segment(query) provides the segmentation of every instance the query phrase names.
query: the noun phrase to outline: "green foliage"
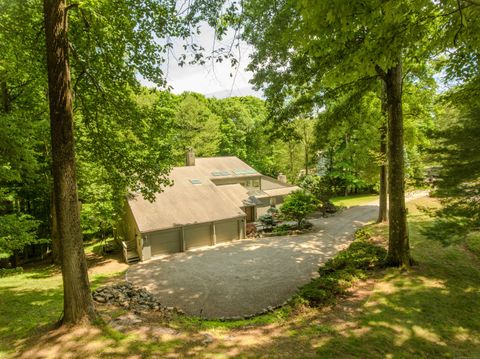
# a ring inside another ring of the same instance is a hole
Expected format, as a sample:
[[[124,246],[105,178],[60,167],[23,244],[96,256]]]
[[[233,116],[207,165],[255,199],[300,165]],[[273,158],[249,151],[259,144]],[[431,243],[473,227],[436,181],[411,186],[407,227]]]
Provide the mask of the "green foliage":
[[[435,195],[441,198],[443,207],[432,214],[436,217],[435,223],[426,232],[431,237],[448,244],[464,240],[466,235],[471,231],[477,231],[480,227],[480,144],[478,140],[480,136],[480,107],[476,99],[469,97],[475,89],[480,89],[480,76],[467,85],[454,90],[452,94],[447,95],[451,102],[456,107],[455,111],[449,111],[445,113],[443,126],[436,133],[435,147],[432,152],[441,167]]]
[[[272,215],[267,213],[259,217],[259,220],[266,229],[271,229],[274,225],[275,227],[276,222],[273,216]]]
[[[333,194],[332,189],[329,183],[328,178],[316,175],[307,175],[309,176],[304,176],[301,180],[299,184],[302,188],[309,192],[319,200],[322,202],[326,202],[329,201]]]
[[[23,214],[10,214],[6,215],[0,216],[0,252],[6,253],[8,255],[12,255],[16,252],[22,251],[27,246],[36,243],[40,243],[46,241],[41,239],[37,238],[37,230],[39,225],[39,221],[35,220],[31,216]]]
[[[313,195],[306,191],[302,190],[297,191],[293,192],[286,197],[280,208],[280,212],[285,219],[292,220],[296,221],[299,229],[302,224],[308,216],[316,210],[318,206],[318,201]]]
[[[480,231],[475,231],[477,232],[471,232],[467,235],[466,240],[467,248],[478,257],[480,258]]]
[[[291,230],[295,229],[297,227],[287,224],[282,224],[275,227],[272,232],[274,234],[280,236],[288,235],[289,234]]]
[[[0,278],[2,278],[6,277],[23,273],[23,268],[21,267],[17,267],[13,268],[0,268]]]
[[[386,255],[386,250],[378,246],[371,244],[363,239],[369,237],[368,233],[364,232],[359,232],[356,236],[358,239],[351,244],[348,248],[340,252],[333,258],[327,261],[319,270],[319,277],[299,289],[295,301],[305,303],[311,306],[321,306],[331,304],[335,301],[337,296],[344,293],[356,280],[367,278],[366,271],[374,269],[381,266]]]
[[[385,249],[376,245],[369,243],[362,239],[358,239],[351,244],[348,250],[342,251],[332,259],[327,262],[324,268],[320,270],[321,274],[333,270],[341,270],[350,268],[366,270],[380,266],[386,255]]]
[[[220,136],[219,130],[221,119],[211,109],[211,101],[202,95],[191,93],[185,93],[177,99],[178,103],[175,109],[175,118],[174,125],[176,129],[175,137],[176,147],[179,152],[178,156],[182,159],[178,162],[184,163],[185,151],[187,147],[192,147],[198,156],[205,157],[216,156],[219,150]]]

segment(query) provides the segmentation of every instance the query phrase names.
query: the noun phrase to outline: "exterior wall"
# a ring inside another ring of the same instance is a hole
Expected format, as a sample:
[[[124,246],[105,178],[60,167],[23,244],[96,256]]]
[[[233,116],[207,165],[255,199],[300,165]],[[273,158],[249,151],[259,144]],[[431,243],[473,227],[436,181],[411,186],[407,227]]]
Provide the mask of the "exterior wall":
[[[256,206],[256,220],[258,220],[258,218],[266,214],[267,214],[267,212],[270,207],[270,205],[269,204],[265,205],[261,204],[263,205],[260,205]]]
[[[125,205],[122,218],[119,225],[120,229],[119,233],[122,241],[130,241],[135,240],[137,252],[140,258],[143,260],[143,256],[142,249],[143,248],[142,237],[140,236],[140,232],[137,225],[131,210],[127,202]]]
[[[279,181],[274,179],[267,176],[263,176],[261,179],[261,189],[264,190],[276,189],[286,187],[286,184],[284,183],[279,182]]]
[[[216,178],[211,178],[212,182],[219,186],[223,185],[234,184],[240,184],[245,187],[253,187],[250,184],[255,180],[260,182],[261,177],[260,176],[256,177],[250,176],[252,177],[238,177]]]
[[[285,196],[276,196],[272,197],[264,198],[261,199],[261,203],[255,207],[256,213],[255,212],[256,219],[257,221],[260,216],[267,214],[268,209],[273,205],[278,209],[280,208]]]
[[[129,241],[134,239],[136,234],[136,224],[128,204],[126,204],[123,212],[122,219],[120,223],[120,230],[119,232],[122,240],[125,241]]]

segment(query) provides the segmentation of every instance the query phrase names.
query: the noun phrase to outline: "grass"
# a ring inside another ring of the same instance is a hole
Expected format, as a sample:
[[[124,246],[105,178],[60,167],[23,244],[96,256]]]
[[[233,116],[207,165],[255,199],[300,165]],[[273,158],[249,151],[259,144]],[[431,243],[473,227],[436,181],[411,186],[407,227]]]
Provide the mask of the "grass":
[[[421,228],[431,220],[415,209],[413,202],[410,206],[410,227],[412,254],[419,265],[408,272],[403,272],[393,269],[386,270],[360,313],[350,319],[353,329],[331,337],[327,344],[318,349],[318,355],[351,357],[356,356],[408,358],[415,357],[457,357],[472,358],[480,356],[480,268],[478,260],[466,253],[464,248],[457,246],[446,247],[421,236]]]
[[[383,248],[370,242],[369,239],[370,233],[361,228],[356,234],[356,240],[347,248],[341,251],[333,258],[327,261],[319,270],[319,276],[306,285],[300,288],[297,295],[294,297],[294,301],[306,304],[310,306],[323,306],[334,303],[339,295],[344,295],[349,288],[357,281],[368,278],[368,272],[381,267],[387,251]]]
[[[62,278],[58,268],[51,265],[23,271],[23,273],[6,277],[0,279],[0,306],[1,310],[0,321],[0,358],[22,343],[39,328],[52,324],[59,320],[62,314],[63,294]],[[103,282],[116,274],[95,275],[91,279],[92,288],[96,288]]]
[[[61,279],[54,267],[45,267],[0,279],[0,356],[13,353],[14,349],[24,351],[24,357],[49,356],[42,352],[50,349],[50,358],[74,353],[80,357],[189,357],[270,357],[413,358],[445,357],[450,358],[480,358],[480,264],[478,254],[478,234],[473,234],[470,243],[465,246],[446,246],[426,238],[421,234],[423,229],[432,219],[424,215],[416,206],[437,206],[433,199],[418,199],[408,204],[412,254],[418,264],[408,272],[395,269],[376,269],[366,271],[365,279],[355,283],[353,288],[342,290],[341,295],[332,301],[333,305],[317,307],[298,303],[252,319],[232,322],[209,321],[183,316],[174,317],[167,321],[153,316],[145,318],[141,325],[125,332],[120,332],[101,322],[96,326],[63,332],[46,332],[42,327],[56,321],[61,313]],[[387,225],[369,225],[361,237],[382,244],[387,233]],[[343,268],[354,260],[364,248],[352,248],[337,258],[335,268]],[[94,277],[94,286],[104,282],[109,275]],[[214,339],[210,342],[203,342],[206,334]],[[112,318],[123,313],[113,310]]]
[[[84,246],[84,250],[86,254],[91,254],[102,255],[102,252],[104,245],[108,244],[116,248],[116,243],[114,239],[115,238],[108,238],[104,241],[103,241],[99,239],[93,239],[85,244]]]
[[[335,206],[348,207],[363,205],[370,202],[377,200],[379,196],[375,194],[359,194],[361,195],[341,196],[332,198],[331,201]]]

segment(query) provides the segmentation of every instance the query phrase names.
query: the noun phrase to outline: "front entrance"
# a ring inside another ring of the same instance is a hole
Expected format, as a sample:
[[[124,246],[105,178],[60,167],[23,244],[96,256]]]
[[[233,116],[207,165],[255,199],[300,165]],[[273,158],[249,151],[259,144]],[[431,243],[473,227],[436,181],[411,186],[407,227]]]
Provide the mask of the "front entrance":
[[[256,221],[255,220],[255,210],[253,206],[249,206],[251,207],[245,207],[244,212],[245,210],[246,215],[246,219],[247,223]]]

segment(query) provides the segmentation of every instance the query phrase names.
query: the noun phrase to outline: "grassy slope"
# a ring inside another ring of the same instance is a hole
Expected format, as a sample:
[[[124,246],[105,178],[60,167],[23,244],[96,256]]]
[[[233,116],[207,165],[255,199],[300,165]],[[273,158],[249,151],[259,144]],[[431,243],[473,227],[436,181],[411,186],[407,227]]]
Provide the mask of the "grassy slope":
[[[374,194],[360,194],[362,195],[341,196],[332,198],[331,201],[335,206],[349,207],[353,206],[360,205],[377,200],[379,196]]]
[[[415,210],[415,204],[428,205],[432,201],[420,199],[409,205],[412,254],[419,264],[412,270],[404,273],[391,268],[375,274],[375,281],[363,283],[350,299],[342,299],[334,309],[320,309],[301,307],[289,310],[284,309],[249,321],[224,323],[186,318],[177,318],[168,323],[159,323],[153,318],[127,334],[120,333],[104,325],[92,328],[77,335],[64,334],[60,343],[56,336],[54,343],[48,334],[34,335],[34,329],[56,320],[61,313],[61,277],[50,268],[32,271],[12,277],[0,279],[0,355],[15,348],[31,349],[27,357],[50,346],[64,353],[75,351],[81,356],[124,357],[128,354],[161,357],[169,353],[183,355],[213,356],[278,357],[387,357],[400,358],[423,357],[480,357],[480,259],[460,246],[444,247],[423,237],[420,229],[430,220]],[[386,233],[386,226],[374,226],[374,231],[380,235]],[[206,332],[213,337],[213,343],[201,343]],[[162,334],[166,327],[174,328],[175,334]],[[33,334],[33,340],[22,346],[22,341]],[[97,277],[96,285],[104,278]]]
[[[351,318],[353,329],[335,333],[318,349],[318,353],[328,355],[380,357],[389,354],[397,358],[426,357],[480,357],[480,259],[458,246],[444,247],[423,237],[420,229],[430,220],[415,209],[415,204],[428,205],[426,200],[418,200],[410,205],[410,226],[412,254],[418,264],[412,271],[402,273],[393,269],[386,270],[376,285],[373,293],[363,307],[362,313]],[[378,230],[385,232],[385,227]]]

